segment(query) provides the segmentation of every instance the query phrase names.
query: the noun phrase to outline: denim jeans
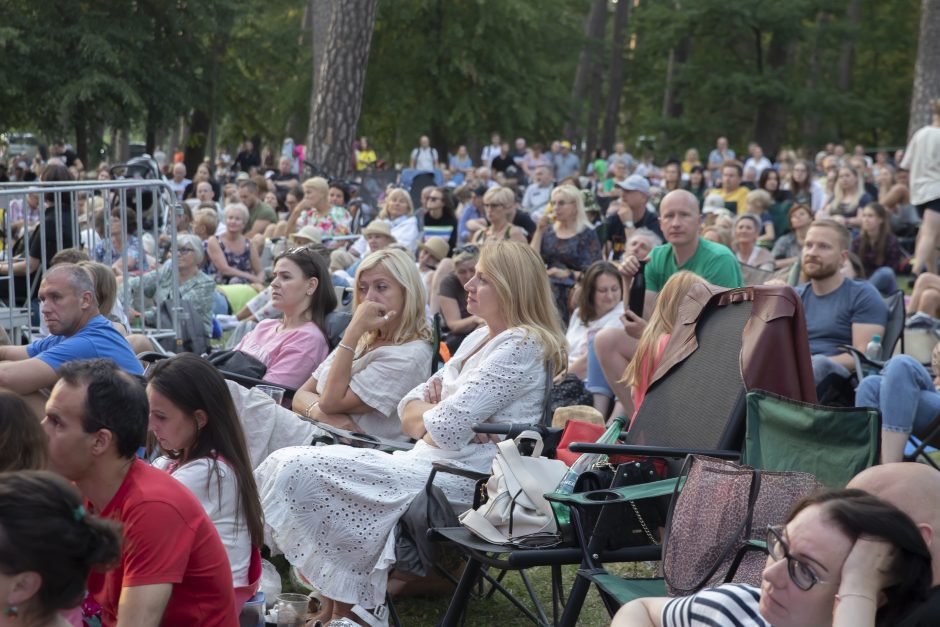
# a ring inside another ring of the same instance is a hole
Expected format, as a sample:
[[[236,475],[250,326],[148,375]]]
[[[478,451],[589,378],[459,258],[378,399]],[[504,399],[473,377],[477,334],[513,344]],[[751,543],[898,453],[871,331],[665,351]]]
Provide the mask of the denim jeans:
[[[882,430],[908,433],[925,428],[940,412],[940,394],[935,389],[929,373],[923,366],[910,356],[900,354],[887,361],[880,375],[872,375],[863,379],[856,390],[856,405],[862,407],[872,407],[880,409],[882,413]]]
[[[594,345],[594,337],[587,342],[587,376],[585,384],[587,391],[593,394],[601,394],[610,398],[614,398],[614,393],[607,381],[604,375],[603,370],[596,355]]]
[[[883,296],[887,296],[896,292],[898,288],[896,276],[894,272],[890,267],[884,266],[876,269],[868,278],[868,282],[872,284]]]

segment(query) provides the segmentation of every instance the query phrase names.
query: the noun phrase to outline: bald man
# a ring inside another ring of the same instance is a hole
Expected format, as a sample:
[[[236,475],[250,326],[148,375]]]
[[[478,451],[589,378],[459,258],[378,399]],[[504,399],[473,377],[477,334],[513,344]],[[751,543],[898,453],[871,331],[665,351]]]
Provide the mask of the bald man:
[[[897,627],[931,627],[940,625],[940,540],[934,537],[940,530],[940,472],[925,464],[903,462],[875,466],[860,473],[850,481],[847,487],[863,490],[883,499],[909,515],[921,531],[930,551],[932,560],[932,589],[926,602],[912,611]]]

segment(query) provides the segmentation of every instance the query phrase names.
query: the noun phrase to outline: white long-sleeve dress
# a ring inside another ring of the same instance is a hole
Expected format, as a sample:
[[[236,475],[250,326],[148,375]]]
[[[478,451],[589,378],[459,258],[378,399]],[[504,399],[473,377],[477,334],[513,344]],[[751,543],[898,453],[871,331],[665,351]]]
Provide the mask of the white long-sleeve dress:
[[[395,560],[395,525],[430,474],[432,461],[443,460],[481,472],[489,472],[496,445],[475,443],[471,425],[481,422],[536,422],[540,416],[546,382],[543,347],[536,337],[512,328],[487,341],[488,330],[484,326],[467,337],[451,360],[434,376],[442,381],[442,401],[424,414],[425,427],[440,449],[419,441],[412,450],[391,454],[346,446],[292,447],[276,450],[255,471],[265,517],[266,542],[286,556],[314,586],[329,598],[370,608],[384,603],[388,573]],[[473,484],[470,480],[446,474],[435,480],[459,513],[471,503]],[[400,416],[409,401],[423,399],[428,382],[418,385],[402,399],[398,409]]]

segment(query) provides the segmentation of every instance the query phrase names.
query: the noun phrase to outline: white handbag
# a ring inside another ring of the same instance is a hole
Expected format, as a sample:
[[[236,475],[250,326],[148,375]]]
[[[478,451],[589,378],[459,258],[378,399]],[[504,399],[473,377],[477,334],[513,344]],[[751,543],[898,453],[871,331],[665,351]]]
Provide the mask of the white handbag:
[[[555,518],[550,504],[543,495],[556,489],[568,470],[567,465],[562,461],[540,457],[543,447],[542,438],[536,431],[525,431],[513,440],[505,440],[497,444],[498,450],[492,464],[492,474],[486,484],[487,502],[475,509],[468,510],[459,516],[460,522],[477,536],[493,544],[512,544],[524,537],[536,534],[554,534],[556,530]],[[523,440],[535,440],[535,445],[531,457],[524,457],[519,452],[518,443]]]

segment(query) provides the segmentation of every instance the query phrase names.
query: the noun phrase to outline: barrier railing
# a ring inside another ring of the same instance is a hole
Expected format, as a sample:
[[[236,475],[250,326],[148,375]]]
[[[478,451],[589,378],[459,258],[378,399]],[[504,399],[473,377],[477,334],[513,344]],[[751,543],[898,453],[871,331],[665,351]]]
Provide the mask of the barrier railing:
[[[183,214],[182,206],[165,180],[147,179],[128,179],[82,182],[17,182],[0,184],[0,209],[3,213],[3,249],[0,253],[0,300],[0,323],[16,340],[22,328],[31,340],[39,321],[37,294],[39,283],[54,253],[69,247],[83,248],[94,261],[98,242],[102,243],[99,261],[116,267],[125,278],[137,273],[159,270],[164,249],[170,253],[166,263],[172,264],[172,286],[169,298],[170,320],[165,320],[158,302],[154,324],[149,327],[141,314],[141,325],[132,330],[158,336],[172,334],[180,343],[180,291],[178,265],[176,217]],[[17,203],[23,211],[24,219],[21,236],[15,239],[9,209]],[[119,288],[120,301],[126,314],[132,304],[129,282],[124,279]],[[29,195],[38,195],[39,221],[31,226],[28,201]],[[143,289],[137,289],[136,310],[142,314],[146,309]],[[135,232],[138,240],[137,258],[132,260],[129,245]],[[116,208],[120,226],[112,223],[111,214]],[[121,249],[115,257],[111,238]],[[101,216],[98,226],[102,234],[96,230],[95,219],[99,211]],[[129,223],[129,209],[134,209],[134,219]]]

